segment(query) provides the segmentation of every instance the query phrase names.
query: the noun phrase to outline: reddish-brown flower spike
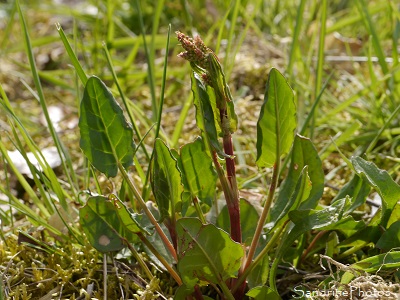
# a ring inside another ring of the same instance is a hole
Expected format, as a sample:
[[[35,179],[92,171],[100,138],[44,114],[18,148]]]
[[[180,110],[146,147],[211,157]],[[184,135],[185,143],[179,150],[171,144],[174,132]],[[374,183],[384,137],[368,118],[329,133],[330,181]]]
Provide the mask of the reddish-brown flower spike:
[[[178,31],[176,32],[177,38],[181,45],[186,51],[179,54],[178,56],[185,59],[203,69],[206,69],[208,63],[207,54],[212,51],[208,48],[207,48],[201,38],[197,36],[193,39]]]

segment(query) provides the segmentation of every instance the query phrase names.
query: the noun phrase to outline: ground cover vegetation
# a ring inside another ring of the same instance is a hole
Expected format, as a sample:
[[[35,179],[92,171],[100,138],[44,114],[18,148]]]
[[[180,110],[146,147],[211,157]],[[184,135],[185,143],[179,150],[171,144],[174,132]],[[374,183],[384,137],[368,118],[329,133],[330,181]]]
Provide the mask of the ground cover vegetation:
[[[399,59],[400,11],[396,1],[199,1],[19,1],[0,1],[1,24],[0,39],[0,201],[1,233],[0,256],[0,299],[311,299],[350,299],[372,296],[395,300],[400,291],[399,279],[400,253],[399,222],[400,76]]]

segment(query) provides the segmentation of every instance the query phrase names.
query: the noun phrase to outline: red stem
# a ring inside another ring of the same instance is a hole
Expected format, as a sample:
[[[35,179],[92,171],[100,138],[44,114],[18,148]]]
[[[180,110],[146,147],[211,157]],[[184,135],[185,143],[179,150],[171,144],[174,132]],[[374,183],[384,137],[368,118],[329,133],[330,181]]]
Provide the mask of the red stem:
[[[241,243],[242,239],[240,218],[239,195],[236,178],[236,172],[232,139],[231,133],[229,131],[229,125],[227,127],[226,124],[230,124],[226,109],[220,109],[220,117],[222,126],[223,134],[223,145],[224,151],[229,157],[225,157],[226,165],[226,170],[228,182],[230,186],[232,197],[231,201],[227,201],[227,205],[230,218],[231,232],[231,236],[234,241]]]

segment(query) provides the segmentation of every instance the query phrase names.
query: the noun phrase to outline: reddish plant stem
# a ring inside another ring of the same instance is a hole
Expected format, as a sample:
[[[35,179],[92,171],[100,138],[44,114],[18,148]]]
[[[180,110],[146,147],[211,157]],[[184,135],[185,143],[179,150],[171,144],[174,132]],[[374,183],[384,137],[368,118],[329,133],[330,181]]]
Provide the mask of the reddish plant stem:
[[[241,244],[242,239],[240,219],[240,215],[239,196],[237,185],[235,170],[235,163],[233,158],[225,158],[227,171],[227,178],[231,188],[233,196],[233,201],[227,204],[230,217],[231,229],[231,235],[233,240]],[[230,135],[227,137],[224,136],[224,149],[225,153],[229,155],[234,155],[232,150],[232,154],[227,152],[228,149],[232,149],[232,140]]]
[[[230,198],[226,197],[227,201],[227,205],[230,221],[231,236],[234,241],[241,243],[242,239],[240,216],[240,209],[239,194],[236,177],[236,169],[234,157],[234,153],[232,139],[229,126],[229,117],[226,108],[219,108],[220,114],[221,127],[223,134],[223,147],[225,154],[229,157],[225,157],[226,166],[227,182],[229,186],[229,190]],[[244,292],[246,287],[246,282],[244,281],[234,295],[233,295],[235,299],[243,299]],[[236,279],[232,279],[230,282],[230,287],[235,286],[236,282]],[[238,276],[240,276],[242,272],[240,268]]]
[[[227,177],[232,197],[231,201],[227,201],[227,205],[230,218],[231,232],[231,236],[234,241],[241,243],[242,239],[240,219],[239,195],[236,178],[236,172],[232,139],[231,134],[229,130],[229,119],[226,108],[220,110],[220,118],[222,126],[223,136],[223,145],[224,151],[229,157],[225,158],[226,165],[226,169]]]
[[[324,230],[326,231],[322,231],[317,234],[312,241],[305,251],[303,253],[298,263],[298,265],[300,265],[311,251],[314,247],[316,243],[321,237],[329,231]]]
[[[196,284],[194,288],[194,292],[193,294],[197,300],[204,300],[204,299],[200,290],[199,286],[197,285]]]

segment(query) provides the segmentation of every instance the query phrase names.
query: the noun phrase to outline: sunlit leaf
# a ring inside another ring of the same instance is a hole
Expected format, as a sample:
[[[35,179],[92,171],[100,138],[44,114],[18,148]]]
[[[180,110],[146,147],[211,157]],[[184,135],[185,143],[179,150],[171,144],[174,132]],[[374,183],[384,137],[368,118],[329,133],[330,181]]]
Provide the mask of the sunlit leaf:
[[[382,210],[381,225],[386,227],[387,223],[389,219],[393,209],[397,202],[400,198],[400,187],[392,178],[386,171],[378,169],[376,165],[371,162],[366,161],[360,157],[352,157],[351,160],[355,170],[359,176],[361,176],[366,179],[369,184],[378,192],[382,199]]]
[[[118,161],[125,169],[133,164],[133,157],[135,150],[135,146],[133,140],[133,131],[131,126],[126,120],[123,114],[123,110],[115,100],[111,93],[105,85],[99,78],[93,76],[88,79],[86,84],[84,94],[81,103],[79,125],[81,138],[80,142],[80,146],[86,156],[96,169],[102,172],[108,177],[116,177],[118,170]]]
[[[288,153],[292,145],[294,138],[294,131],[296,127],[296,110],[293,92],[283,75],[273,67],[269,74],[264,101],[257,124],[257,158],[256,162],[259,167],[272,167],[281,156]]]
[[[374,273],[380,270],[397,270],[400,266],[400,251],[391,251],[393,252],[383,253],[375,256],[369,257],[349,266],[352,270],[359,270],[363,272]],[[348,284],[355,277],[354,272],[346,272],[341,279],[341,284]]]
[[[182,218],[177,221],[178,245],[178,254],[179,256],[178,267],[182,280],[187,287],[191,288],[197,284],[201,284],[207,282],[218,284],[225,281],[230,278],[234,277],[240,266],[244,251],[241,245],[233,241],[227,233],[211,224],[203,225],[198,218]]]
[[[175,212],[179,212],[181,209],[181,199],[183,188],[180,170],[178,169],[176,160],[167,146],[160,138],[155,140],[154,157],[152,162],[151,179],[151,185],[160,213],[160,221],[166,218],[175,217]]]

